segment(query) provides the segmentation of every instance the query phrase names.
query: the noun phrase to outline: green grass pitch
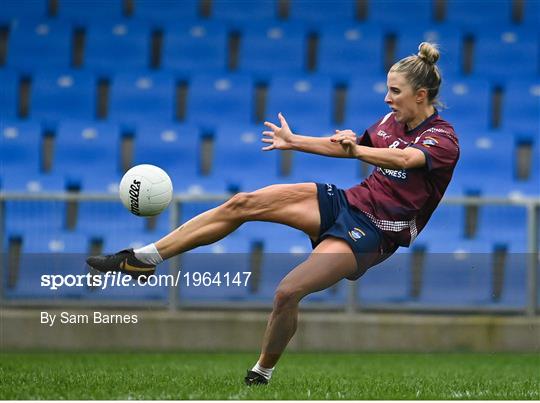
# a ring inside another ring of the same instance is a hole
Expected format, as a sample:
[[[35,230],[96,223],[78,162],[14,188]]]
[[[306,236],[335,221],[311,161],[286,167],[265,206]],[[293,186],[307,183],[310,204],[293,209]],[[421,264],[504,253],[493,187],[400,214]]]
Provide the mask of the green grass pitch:
[[[0,358],[0,399],[194,399],[203,400],[226,399],[292,399],[297,400],[320,399],[501,399],[540,400],[540,356],[536,354],[483,354],[461,353],[446,354],[304,353],[287,353],[281,360],[270,385],[247,388],[242,382],[245,370],[253,364],[256,354],[231,353],[1,353]]]

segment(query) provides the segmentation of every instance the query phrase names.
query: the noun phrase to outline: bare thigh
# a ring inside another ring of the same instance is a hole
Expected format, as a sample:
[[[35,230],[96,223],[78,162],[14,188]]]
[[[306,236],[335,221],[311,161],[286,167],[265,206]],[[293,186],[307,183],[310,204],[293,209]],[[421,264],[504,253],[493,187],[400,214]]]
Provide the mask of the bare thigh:
[[[313,183],[301,183],[297,184],[281,184],[269,186],[244,195],[245,200],[241,203],[243,208],[242,215],[246,221],[266,221],[280,223],[301,230],[311,237],[316,239],[319,235],[320,227],[320,215],[317,194],[317,186]]]
[[[308,294],[326,289],[343,279],[354,275],[357,270],[357,262],[354,254],[351,248],[344,240],[332,237],[328,237],[323,240],[313,251],[308,259],[289,272],[279,285],[278,290],[283,291],[290,295],[294,295],[298,301]]]

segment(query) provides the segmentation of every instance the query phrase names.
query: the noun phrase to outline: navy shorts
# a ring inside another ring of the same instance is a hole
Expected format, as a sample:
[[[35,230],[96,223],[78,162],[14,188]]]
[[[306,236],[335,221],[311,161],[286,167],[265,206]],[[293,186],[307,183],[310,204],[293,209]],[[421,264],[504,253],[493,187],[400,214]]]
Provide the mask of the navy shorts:
[[[384,260],[391,255],[383,252],[383,234],[364,213],[349,204],[344,191],[331,184],[316,183],[321,221],[321,226],[318,239],[312,242],[313,249],[328,236],[342,239],[348,243],[356,257],[357,265],[357,272],[348,280],[355,280],[362,276],[370,267]]]

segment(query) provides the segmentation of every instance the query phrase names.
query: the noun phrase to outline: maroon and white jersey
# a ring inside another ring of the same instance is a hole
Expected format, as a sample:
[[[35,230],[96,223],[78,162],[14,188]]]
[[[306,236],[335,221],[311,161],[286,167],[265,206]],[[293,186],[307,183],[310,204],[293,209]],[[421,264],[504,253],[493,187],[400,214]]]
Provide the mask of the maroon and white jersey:
[[[442,197],[450,181],[459,156],[459,145],[453,127],[439,116],[437,111],[414,129],[407,130],[406,125],[398,123],[391,112],[365,131],[363,135],[357,138],[357,144],[380,148],[399,148],[414,147],[422,151],[426,158],[426,166],[419,168],[398,170],[376,167],[370,176],[360,184],[347,190],[346,195],[349,204],[364,212],[389,240],[401,246],[409,246],[426,224]]]

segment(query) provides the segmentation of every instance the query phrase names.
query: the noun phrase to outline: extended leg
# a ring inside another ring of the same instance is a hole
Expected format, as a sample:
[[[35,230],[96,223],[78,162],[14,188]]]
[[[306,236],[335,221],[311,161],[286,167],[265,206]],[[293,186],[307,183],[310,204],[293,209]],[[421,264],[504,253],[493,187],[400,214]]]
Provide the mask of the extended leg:
[[[236,229],[246,221],[269,221],[284,224],[298,229],[313,237],[319,236],[320,220],[316,186],[313,182],[303,184],[281,185],[274,185],[249,193],[239,193],[223,204],[193,218],[154,244],[163,260],[199,246],[208,244],[218,241]]]
[[[320,216],[317,195],[317,189],[315,183],[306,183],[290,185],[275,185],[264,188],[251,193],[239,193],[223,204],[193,218],[154,244],[148,245],[141,249],[151,248],[151,251],[137,252],[129,249],[110,255],[89,257],[86,262],[95,269],[102,272],[115,271],[120,271],[135,277],[141,277],[146,278],[154,273],[156,264],[163,260],[202,245],[213,243],[229,234],[245,222],[250,221],[268,221],[284,224],[301,230],[311,237],[318,237],[320,227]]]

